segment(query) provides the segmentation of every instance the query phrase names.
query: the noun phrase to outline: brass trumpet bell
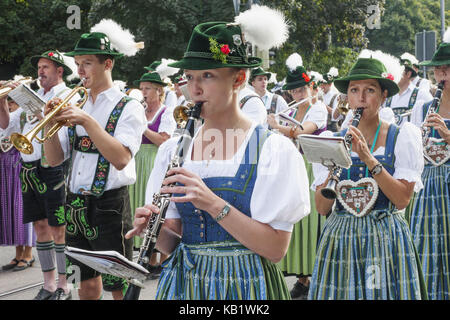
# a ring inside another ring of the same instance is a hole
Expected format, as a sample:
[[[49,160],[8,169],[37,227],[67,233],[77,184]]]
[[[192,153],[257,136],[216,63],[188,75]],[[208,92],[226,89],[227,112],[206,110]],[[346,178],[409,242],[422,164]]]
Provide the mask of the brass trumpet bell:
[[[3,98],[9,94],[9,92],[13,90],[13,89],[7,86],[9,83],[13,82],[17,82],[21,84],[28,84],[38,79],[34,80],[30,77],[24,77],[16,81],[12,80],[7,81],[0,86],[0,99]]]
[[[175,107],[173,112],[173,116],[176,122],[179,127],[183,127],[183,124],[188,121],[189,116],[190,106],[178,105],[180,106]]]
[[[22,153],[27,154],[31,154],[35,151],[32,144],[32,140],[35,139],[42,144],[47,140],[51,138],[58,131],[66,124],[64,122],[60,122],[56,123],[53,127],[49,129],[45,136],[42,139],[37,136],[40,131],[43,130],[48,122],[67,105],[72,97],[79,92],[83,92],[83,98],[76,105],[76,107],[82,107],[86,103],[88,98],[88,94],[87,90],[83,87],[78,86],[73,89],[65,99],[58,104],[41,120],[37,124],[34,128],[30,130],[27,134],[23,135],[19,133],[15,133],[11,134],[10,139],[15,148]]]

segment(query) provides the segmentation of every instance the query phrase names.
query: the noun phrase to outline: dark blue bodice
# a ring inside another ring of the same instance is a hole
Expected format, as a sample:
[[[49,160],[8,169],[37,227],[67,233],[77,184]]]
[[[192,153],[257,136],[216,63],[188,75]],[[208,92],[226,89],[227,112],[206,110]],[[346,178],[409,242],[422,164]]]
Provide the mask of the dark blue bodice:
[[[251,216],[250,207],[251,198],[257,174],[257,168],[259,157],[263,144],[271,133],[259,124],[255,129],[246,147],[245,153],[235,176],[233,177],[211,177],[203,179],[204,183],[217,195],[248,216]],[[177,210],[181,216],[183,231],[182,241],[187,244],[201,243],[217,241],[229,241],[235,239],[213,219],[210,214],[194,207],[192,203],[176,203]]]
[[[392,176],[395,171],[394,162],[395,164],[395,157],[394,152],[396,141],[399,131],[399,127],[393,123],[389,127],[386,142],[384,155],[376,155],[375,157]],[[350,172],[350,179],[355,182],[365,177],[366,175],[366,164],[360,160],[359,157],[352,157],[352,166],[349,168]],[[380,188],[379,191],[379,195],[372,210],[377,210],[386,209],[393,206]],[[348,169],[343,169],[340,177],[340,181],[348,179]],[[346,211],[342,205],[337,200],[336,205],[336,212]],[[343,137],[348,130],[346,129],[336,134]],[[372,177],[369,171],[368,177]]]

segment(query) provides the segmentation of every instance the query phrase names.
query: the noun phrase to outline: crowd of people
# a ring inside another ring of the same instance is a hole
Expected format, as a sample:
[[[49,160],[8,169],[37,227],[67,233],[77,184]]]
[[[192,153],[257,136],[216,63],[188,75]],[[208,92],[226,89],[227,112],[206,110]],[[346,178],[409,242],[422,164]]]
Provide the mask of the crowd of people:
[[[0,246],[15,246],[16,254],[2,269],[4,273],[27,270],[38,258],[44,283],[35,300],[72,300],[67,280],[75,268],[81,273],[78,295],[83,300],[101,300],[104,291],[111,291],[114,299],[122,300],[129,284],[122,278],[100,272],[65,254],[65,246],[89,250],[113,250],[132,260],[134,251],[139,250],[149,217],[162,211],[152,200],[155,193],[172,194],[163,225],[182,237],[171,253],[155,252],[149,258],[149,279],[159,279],[155,299],[194,299],[427,300],[450,300],[450,162],[450,28],[430,61],[420,62],[408,52],[397,58],[378,51],[363,50],[347,75],[339,75],[338,65],[321,74],[305,66],[299,53],[292,53],[286,60],[287,77],[268,90],[275,75],[261,68],[262,59],[248,54],[247,39],[262,50],[280,46],[288,39],[288,27],[281,12],[257,4],[230,22],[205,22],[194,28],[183,58],[152,61],[132,84],[124,85],[113,80],[112,72],[116,60],[136,53],[139,49],[133,38],[110,36],[112,22],[100,22],[78,40],[71,52],[61,53],[54,48],[29,59],[37,71],[39,88],[36,93],[46,104],[42,111],[30,115],[6,94],[0,97]],[[309,161],[298,139],[303,135],[346,138],[351,165],[335,174],[331,167]],[[79,77],[78,90],[37,134],[40,138],[50,135],[42,145],[34,138],[29,155],[15,149],[12,133],[28,133],[74,90],[64,82],[70,74]],[[182,166],[169,168],[185,124],[178,114],[196,103],[201,105],[201,114]],[[324,196],[323,190],[336,178],[335,199]],[[434,81],[418,76],[421,65],[432,69]],[[19,81],[0,82],[3,89],[20,87]],[[297,279],[293,288],[288,288],[284,277],[294,275]],[[49,135],[52,126],[60,124],[57,134]]]

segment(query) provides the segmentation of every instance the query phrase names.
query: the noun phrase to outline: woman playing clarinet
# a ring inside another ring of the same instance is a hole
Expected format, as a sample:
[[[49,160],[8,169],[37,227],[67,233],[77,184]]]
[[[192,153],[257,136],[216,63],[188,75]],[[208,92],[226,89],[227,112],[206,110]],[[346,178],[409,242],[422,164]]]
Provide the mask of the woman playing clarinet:
[[[202,102],[201,116],[205,121],[195,135],[185,157],[183,167],[166,170],[178,139],[170,139],[159,147],[147,188],[147,206],[137,209],[134,222],[135,228],[128,236],[140,234],[152,212],[159,213],[159,207],[150,204],[154,192],[173,193],[166,215],[165,225],[182,234],[181,243],[164,263],[155,299],[290,299],[283,275],[276,265],[286,252],[294,223],[309,213],[309,194],[305,167],[299,153],[291,142],[281,135],[271,134],[260,125],[250,121],[240,110],[238,96],[240,90],[246,83],[250,68],[260,66],[260,58],[246,56],[244,39],[256,38],[247,33],[242,37],[246,24],[244,16],[238,16],[235,23],[211,22],[197,25],[194,29],[183,59],[170,66],[184,69],[191,98],[196,103]],[[243,13],[253,21],[263,21],[266,26],[267,20],[277,16],[284,20],[278,11],[254,5],[250,10]],[[266,36],[271,33],[263,26],[257,30]],[[275,40],[284,33],[273,30]],[[266,13],[265,17],[258,15],[262,9]],[[177,186],[167,186],[173,183]]]
[[[390,124],[380,119],[379,112],[380,106],[386,98],[399,92],[398,86],[390,79],[382,62],[371,58],[359,58],[347,76],[336,80],[335,85],[340,92],[347,94],[350,109],[363,109],[358,127],[350,126],[336,135],[345,136],[350,143],[352,164],[350,168],[342,170],[335,190],[337,200],[325,198],[320,191],[328,183],[330,176],[329,171],[322,165],[315,165],[315,180],[312,187],[316,190],[316,208],[321,215],[328,215],[319,243],[308,299],[368,299],[372,300],[423,299],[427,298],[419,262],[408,226],[401,211],[408,205],[413,192],[422,188],[421,175],[423,168],[422,147],[420,141],[420,130],[408,123],[400,128],[394,124]]]

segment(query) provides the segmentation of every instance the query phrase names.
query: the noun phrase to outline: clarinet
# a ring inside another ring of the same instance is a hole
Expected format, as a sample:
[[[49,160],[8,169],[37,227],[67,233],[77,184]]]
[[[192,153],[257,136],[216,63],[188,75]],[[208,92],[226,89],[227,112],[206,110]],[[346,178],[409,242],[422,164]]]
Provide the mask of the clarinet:
[[[435,113],[437,109],[440,102],[443,89],[444,88],[445,80],[442,80],[438,85],[432,102],[429,108],[425,117],[424,124],[430,113]],[[422,129],[422,140],[423,146],[426,146],[428,141],[429,135],[431,131],[431,129],[432,128],[423,126]]]
[[[331,175],[326,187],[320,190],[322,195],[326,198],[332,200],[336,199],[337,195],[335,189],[342,171],[342,167],[334,165],[332,168]],[[351,125],[355,127],[358,126],[364,110],[365,109],[360,107],[356,109]],[[346,134],[344,138],[347,146],[349,146],[352,140],[352,134]]]
[[[149,219],[144,234],[143,242],[141,246],[138,258],[137,263],[145,268],[147,268],[149,264],[150,258],[154,251],[159,233],[164,222],[166,214],[170,201],[171,193],[154,193],[152,204],[158,207],[160,211],[159,214],[152,214]],[[182,166],[187,152],[194,135],[195,122],[199,119],[202,105],[200,101],[187,111],[188,115],[188,119],[181,135],[178,141],[176,152],[170,162],[165,177],[168,177],[167,173],[171,168],[180,167]],[[139,298],[141,288],[137,284],[130,283],[123,300],[138,300]],[[172,184],[168,187],[176,185]]]

